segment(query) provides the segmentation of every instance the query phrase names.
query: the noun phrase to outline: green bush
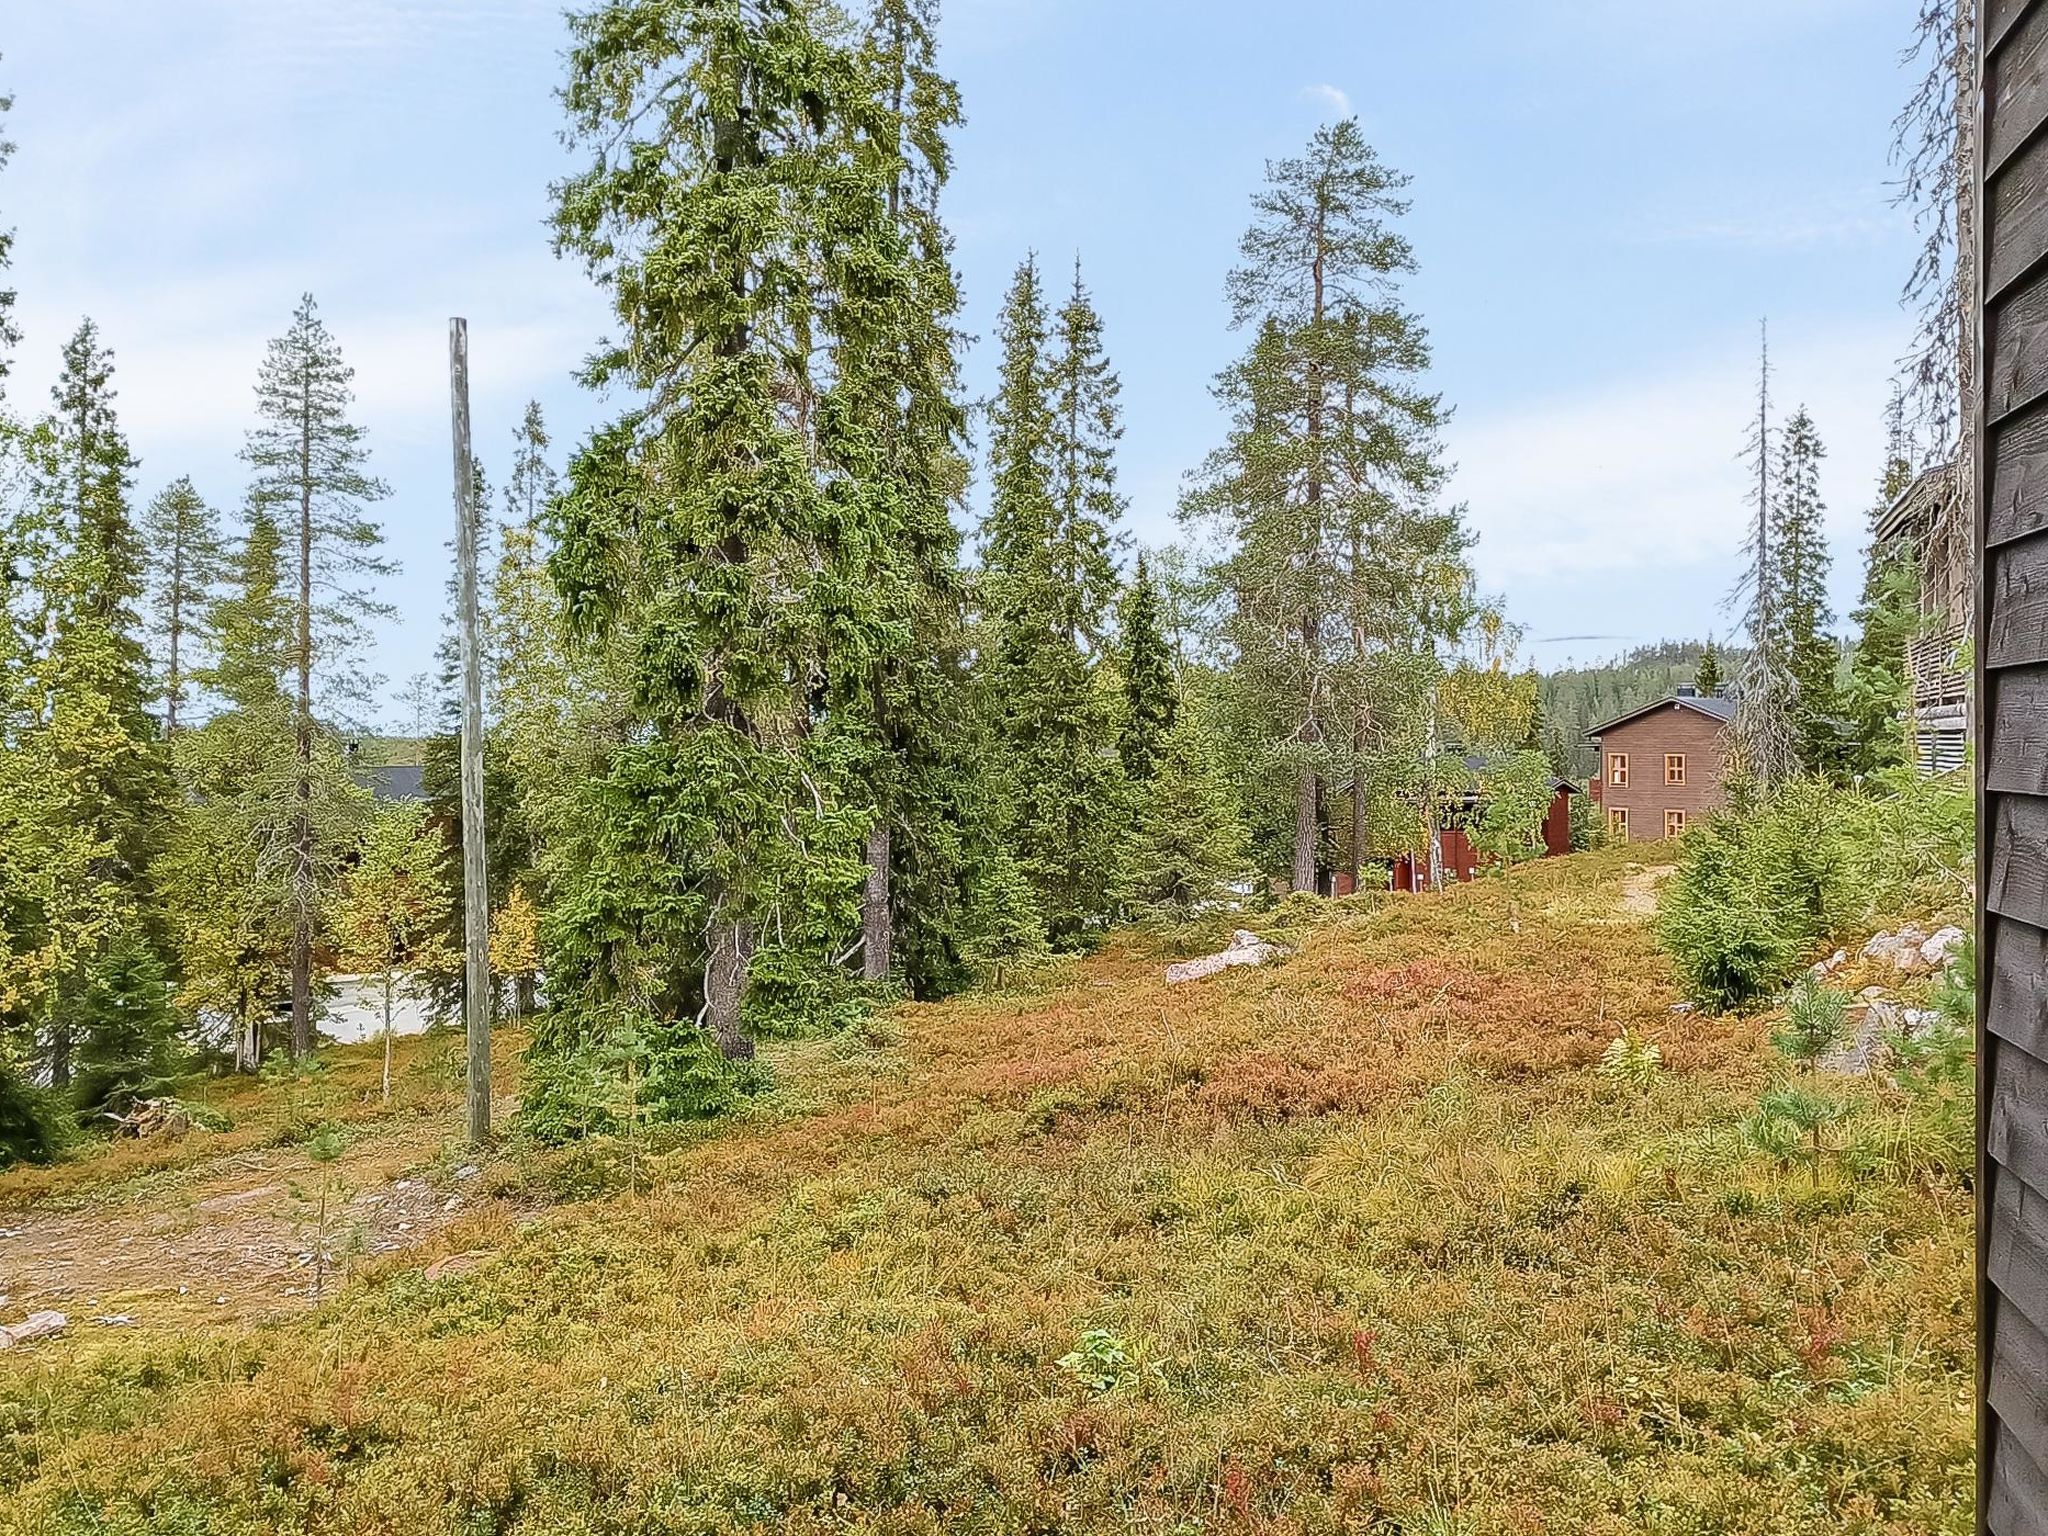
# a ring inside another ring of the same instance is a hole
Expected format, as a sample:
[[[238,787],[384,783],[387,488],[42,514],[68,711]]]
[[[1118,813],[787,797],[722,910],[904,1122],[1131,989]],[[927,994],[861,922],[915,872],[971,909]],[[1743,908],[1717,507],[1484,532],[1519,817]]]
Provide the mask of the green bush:
[[[618,1009],[605,1009],[601,1018],[593,1016],[579,1038],[532,1052],[517,1124],[534,1141],[553,1146],[592,1136],[628,1134],[645,1125],[710,1119],[734,1111],[766,1084],[766,1073],[754,1063],[727,1061],[710,1034],[687,1021],[655,1021]]]
[[[0,1170],[19,1162],[44,1164],[52,1161],[64,1143],[64,1131],[60,1111],[53,1095],[30,1080],[0,1055]]]
[[[1962,774],[1929,781],[1903,774],[1879,776],[1857,789],[1842,788],[1811,780],[1794,781],[1761,800],[1741,795],[1690,833],[1661,905],[1659,936],[1692,1002],[1718,1011],[1742,1007],[1781,990],[1823,939],[1864,922],[1956,906],[1963,897],[1974,831],[1971,798]]]

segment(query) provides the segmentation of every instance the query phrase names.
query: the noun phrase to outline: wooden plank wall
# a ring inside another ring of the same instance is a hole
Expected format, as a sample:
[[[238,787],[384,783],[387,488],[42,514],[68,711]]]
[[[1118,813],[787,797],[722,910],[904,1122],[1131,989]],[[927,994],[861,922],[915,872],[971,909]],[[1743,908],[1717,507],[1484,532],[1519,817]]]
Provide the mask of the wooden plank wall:
[[[2048,0],[1980,0],[1977,207],[1987,212],[1978,233],[1979,391],[1973,401],[1978,555],[1979,931],[1979,1526],[1994,1536],[2048,1536]]]

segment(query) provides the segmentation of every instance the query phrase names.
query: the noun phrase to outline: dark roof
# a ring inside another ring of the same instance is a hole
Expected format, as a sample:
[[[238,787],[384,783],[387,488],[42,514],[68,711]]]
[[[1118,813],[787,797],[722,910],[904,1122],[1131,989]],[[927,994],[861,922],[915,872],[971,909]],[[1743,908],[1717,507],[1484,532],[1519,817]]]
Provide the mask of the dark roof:
[[[377,801],[387,803],[421,800],[425,798],[423,786],[423,767],[418,764],[397,764],[351,770],[351,776],[358,785],[370,791]]]
[[[1953,465],[1944,463],[1924,471],[1902,490],[1873,526],[1873,539],[1880,544],[1903,538],[1917,546],[1923,543],[1934,521],[1937,507],[1948,498],[1954,481]]]
[[[1611,730],[1645,715],[1669,707],[1690,708],[1722,723],[1732,721],[1738,706],[1733,698],[1717,695],[1709,696],[1678,694],[1643,706],[1589,729],[1586,734],[1590,737],[1598,737]]]

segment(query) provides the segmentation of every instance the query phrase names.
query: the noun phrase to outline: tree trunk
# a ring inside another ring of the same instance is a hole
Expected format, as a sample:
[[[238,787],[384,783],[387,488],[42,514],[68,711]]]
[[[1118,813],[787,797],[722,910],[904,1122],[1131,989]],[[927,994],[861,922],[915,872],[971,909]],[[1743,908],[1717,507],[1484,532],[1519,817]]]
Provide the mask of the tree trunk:
[[[383,979],[383,1034],[382,1103],[386,1106],[390,1105],[393,1052],[393,971],[387,964]]]
[[[1366,810],[1366,745],[1368,730],[1367,715],[1363,706],[1354,710],[1353,737],[1353,767],[1350,803],[1350,829],[1348,859],[1352,890],[1356,893],[1361,889],[1362,867],[1366,854],[1367,819]]]
[[[1312,765],[1303,764],[1297,791],[1297,812],[1292,877],[1293,891],[1314,891],[1316,887],[1318,814],[1317,776]]]
[[[313,597],[313,525],[310,404],[311,380],[302,380],[302,398],[298,588],[296,624],[297,709],[295,751],[297,807],[294,824],[291,1051],[296,1058],[309,1054],[313,1045],[312,1012],[313,883],[314,838],[311,812],[313,736],[311,677],[312,666],[311,609]]]
[[[755,1043],[745,1032],[740,1016],[754,940],[747,925],[714,916],[710,925],[709,948],[704,974],[705,1022],[727,1060],[749,1060],[755,1055]]]
[[[863,957],[862,979],[872,982],[886,981],[891,971],[893,943],[893,913],[891,907],[891,870],[892,830],[886,818],[878,818],[867,837],[867,876],[862,909]]]

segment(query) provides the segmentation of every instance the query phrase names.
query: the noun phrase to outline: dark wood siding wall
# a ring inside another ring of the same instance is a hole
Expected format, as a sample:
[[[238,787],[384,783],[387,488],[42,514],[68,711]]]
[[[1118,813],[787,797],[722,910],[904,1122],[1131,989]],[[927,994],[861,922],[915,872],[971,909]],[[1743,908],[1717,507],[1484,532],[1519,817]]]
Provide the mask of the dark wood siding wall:
[[[1979,1179],[1980,1527],[1999,1536],[2048,1536],[2048,130],[2048,0],[1980,0],[1977,207],[1986,210],[1978,242],[1980,356],[1974,422],[1978,555],[1979,927]]]

